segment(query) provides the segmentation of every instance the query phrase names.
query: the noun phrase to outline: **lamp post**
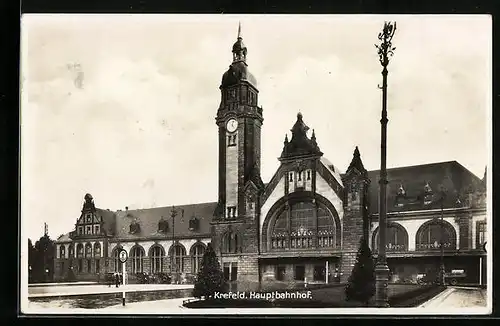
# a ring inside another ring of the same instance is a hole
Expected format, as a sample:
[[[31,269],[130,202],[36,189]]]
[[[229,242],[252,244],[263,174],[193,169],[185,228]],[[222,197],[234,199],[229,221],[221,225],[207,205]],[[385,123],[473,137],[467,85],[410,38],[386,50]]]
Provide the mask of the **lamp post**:
[[[440,229],[440,258],[439,279],[439,283],[442,285],[446,284],[445,283],[445,275],[444,254],[444,204],[445,196],[446,196],[444,188],[442,188],[441,191],[441,197],[440,202],[441,206]]]
[[[387,173],[386,169],[387,149],[387,78],[388,72],[387,67],[389,63],[389,57],[392,56],[395,49],[392,45],[392,39],[395,33],[396,27],[396,23],[389,22],[385,22],[382,32],[378,34],[378,38],[381,42],[379,45],[375,45],[379,56],[379,60],[383,68],[382,72],[383,80],[382,88],[382,99],[381,138],[381,159],[380,178],[379,182],[380,186],[379,207],[379,247],[378,260],[375,268],[376,282],[376,292],[375,299],[377,307],[389,307],[387,290],[389,274],[389,270],[386,257],[386,232],[387,226],[386,222],[387,216]]]
[[[176,217],[178,213],[177,209],[173,206],[171,211],[172,223],[172,246],[171,265],[172,273],[175,278],[175,282],[177,282],[178,278],[177,277],[177,266],[176,257],[175,236],[175,217]]]

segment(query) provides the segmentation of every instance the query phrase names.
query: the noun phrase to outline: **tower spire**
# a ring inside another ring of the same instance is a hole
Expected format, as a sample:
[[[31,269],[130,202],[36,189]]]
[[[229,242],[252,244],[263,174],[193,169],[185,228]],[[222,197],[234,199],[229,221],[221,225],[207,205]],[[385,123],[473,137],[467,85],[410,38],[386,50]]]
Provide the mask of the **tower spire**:
[[[238,34],[237,38],[239,39],[243,38],[241,36],[241,22],[240,20],[238,27]]]

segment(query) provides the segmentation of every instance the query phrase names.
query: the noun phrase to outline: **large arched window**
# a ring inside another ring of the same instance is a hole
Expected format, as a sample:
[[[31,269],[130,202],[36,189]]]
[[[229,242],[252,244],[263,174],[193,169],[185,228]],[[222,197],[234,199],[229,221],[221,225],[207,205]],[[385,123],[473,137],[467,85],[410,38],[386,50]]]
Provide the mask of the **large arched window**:
[[[203,260],[203,256],[205,252],[205,248],[203,244],[201,243],[197,243],[192,246],[190,255],[192,260],[191,264],[192,272],[193,274],[197,274],[200,270],[202,261]]]
[[[151,268],[151,272],[154,273],[161,273],[163,269],[163,261],[165,254],[163,247],[159,245],[154,245],[150,250]]]
[[[170,247],[169,254],[171,261],[171,271],[175,273],[183,273],[184,271],[184,266],[186,255],[186,251],[185,247],[178,243]]]
[[[69,246],[68,252],[69,256],[69,258],[74,258],[74,245],[72,242]]]
[[[122,269],[121,263],[119,258],[119,254],[122,248],[120,247],[116,247],[113,252],[114,271],[116,273],[121,273]]]
[[[404,227],[397,223],[388,223],[386,233],[386,252],[391,252],[408,251],[408,235]],[[374,252],[378,251],[379,245],[379,228],[377,228],[373,234],[373,238],[372,247]]]
[[[442,241],[444,250],[456,250],[456,234],[455,230],[452,225],[445,221],[444,220],[442,224],[440,220],[432,220],[434,221],[427,222],[422,225],[417,232],[416,237],[416,250],[440,250]]]
[[[60,259],[64,259],[65,257],[65,245],[63,244],[61,245],[60,246],[60,250],[59,255],[60,253]]]
[[[132,262],[132,273],[136,274],[137,273],[142,273],[143,271],[143,259],[145,255],[144,253],[144,249],[140,246],[136,246],[131,249],[130,257]]]
[[[271,229],[270,236],[270,242],[271,248],[277,250],[285,248],[304,249],[315,247],[326,248],[332,248],[337,246],[335,221],[329,210],[324,206],[320,204],[316,204],[311,201],[305,201],[291,204],[288,209],[282,210],[275,220],[274,225],[270,225]]]
[[[222,244],[221,249],[222,253],[236,253],[240,251],[239,248],[239,237],[237,233],[229,231],[224,234],[222,238]]]

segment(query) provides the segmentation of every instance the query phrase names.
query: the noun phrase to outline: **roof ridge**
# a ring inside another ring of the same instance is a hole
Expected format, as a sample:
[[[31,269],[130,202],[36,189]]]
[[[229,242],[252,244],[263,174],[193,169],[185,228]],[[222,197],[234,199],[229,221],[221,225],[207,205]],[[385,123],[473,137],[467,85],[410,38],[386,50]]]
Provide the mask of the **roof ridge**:
[[[448,161],[443,161],[428,163],[419,164],[413,165],[401,166],[389,168],[386,169],[388,170],[395,170],[412,168],[428,166],[435,165],[455,164],[460,164],[455,160],[452,160]],[[381,170],[379,169],[375,169],[373,170],[368,170],[369,174],[371,172],[378,172]]]
[[[177,208],[189,206],[206,205],[214,205],[218,203],[216,201],[212,201],[210,202],[205,202],[189,204],[176,205],[178,204],[170,205],[158,206],[146,208],[138,208],[134,209],[122,210],[121,209],[113,212],[126,212],[146,210],[157,209],[172,208],[170,207],[174,206]]]

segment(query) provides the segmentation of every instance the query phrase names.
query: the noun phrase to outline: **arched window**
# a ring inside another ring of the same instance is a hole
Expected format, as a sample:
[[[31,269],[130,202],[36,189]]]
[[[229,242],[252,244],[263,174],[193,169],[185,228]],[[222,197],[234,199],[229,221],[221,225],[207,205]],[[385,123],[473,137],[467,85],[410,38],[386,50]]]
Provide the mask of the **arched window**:
[[[183,273],[184,271],[184,265],[186,254],[186,249],[182,245],[178,243],[170,247],[169,254],[171,261],[171,271],[175,273]]]
[[[82,258],[84,257],[83,244],[81,244],[81,243],[77,245],[77,258]]]
[[[283,210],[277,217],[271,230],[270,237],[271,235],[270,244],[272,249],[279,250],[284,248],[303,249],[316,247],[323,248],[332,248],[336,247],[336,230],[334,218],[328,209],[321,204],[316,205],[311,201],[307,202],[298,202],[290,205],[288,209]]]
[[[317,217],[318,219],[318,247],[335,247],[335,228],[334,221],[328,211],[320,206],[318,209]]]
[[[68,251],[69,255],[69,258],[74,258],[74,245],[72,243],[69,246],[69,251],[68,249],[69,253]]]
[[[222,245],[221,249],[223,253],[237,253],[239,250],[238,234],[235,232],[226,232],[222,238]]]
[[[197,243],[192,246],[191,251],[191,255],[192,263],[191,261],[192,272],[193,274],[197,274],[200,270],[202,261],[203,260],[203,256],[205,252],[205,248],[203,244],[201,243]]]
[[[122,269],[122,264],[119,259],[119,254],[122,248],[120,247],[116,247],[113,252],[114,270],[115,273],[121,273]]]
[[[92,268],[91,260],[92,256],[92,245],[89,243],[88,242],[85,246],[85,251],[86,265],[87,273],[90,273]]]
[[[443,243],[444,250],[456,250],[456,233],[452,225],[445,221],[442,223],[438,220],[434,221],[428,222],[422,225],[417,232],[416,239],[416,250],[440,250],[441,242]]]
[[[283,248],[288,247],[288,225],[286,215],[286,211],[284,211],[277,219],[274,226],[272,234],[272,247],[275,248]]]
[[[137,273],[142,273],[143,271],[143,259],[145,255],[144,253],[144,249],[143,248],[139,246],[135,246],[131,251],[130,256],[132,263],[132,273],[136,274]]]
[[[151,272],[154,273],[161,273],[163,269],[163,260],[165,255],[164,250],[161,246],[157,245],[156,245],[151,248],[150,252],[151,266]]]
[[[64,259],[65,257],[65,245],[63,244],[61,245],[60,246],[60,250],[59,255],[60,253],[60,259]]]
[[[99,242],[96,242],[94,245],[94,257],[96,258],[100,258],[101,256],[101,247]]]
[[[92,245],[89,243],[88,242],[85,246],[85,257],[87,258],[91,258],[92,256]]]
[[[408,235],[405,229],[400,224],[394,223],[390,223],[387,225],[386,238],[386,251],[390,252],[407,251],[408,249]],[[373,251],[378,251],[379,245],[379,229],[377,228],[374,233],[373,237],[373,241],[372,245]]]

